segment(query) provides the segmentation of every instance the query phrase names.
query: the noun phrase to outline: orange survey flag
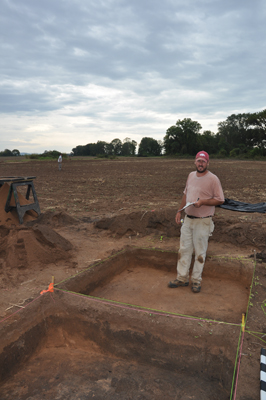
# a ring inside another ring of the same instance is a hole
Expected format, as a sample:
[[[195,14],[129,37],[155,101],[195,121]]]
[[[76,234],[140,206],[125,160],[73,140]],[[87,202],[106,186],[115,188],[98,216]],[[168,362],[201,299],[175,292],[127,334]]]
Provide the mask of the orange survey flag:
[[[54,292],[54,284],[52,281],[49,285],[49,286],[47,290],[42,290],[40,293],[41,295],[47,292]]]

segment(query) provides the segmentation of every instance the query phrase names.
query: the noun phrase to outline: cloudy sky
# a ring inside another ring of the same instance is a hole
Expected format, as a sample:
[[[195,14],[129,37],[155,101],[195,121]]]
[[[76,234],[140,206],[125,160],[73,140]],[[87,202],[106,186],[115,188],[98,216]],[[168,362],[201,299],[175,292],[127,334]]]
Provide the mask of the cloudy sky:
[[[210,130],[216,133],[218,123],[234,113],[261,111],[266,108],[266,0],[34,0],[0,0],[0,151],[17,149],[21,152],[38,153],[48,150],[70,152],[73,147],[103,140],[109,142],[117,137],[123,141],[127,136],[139,142],[145,136],[158,140],[163,140],[166,130],[179,119],[190,118],[199,122],[203,130]]]

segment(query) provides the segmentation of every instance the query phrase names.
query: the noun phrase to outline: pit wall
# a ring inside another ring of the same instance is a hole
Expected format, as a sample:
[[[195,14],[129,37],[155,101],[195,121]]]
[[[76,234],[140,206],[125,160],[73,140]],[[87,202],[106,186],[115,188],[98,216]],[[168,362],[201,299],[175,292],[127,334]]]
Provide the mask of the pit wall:
[[[85,271],[57,285],[57,288],[84,294],[90,294],[96,287],[106,285],[116,275],[120,275],[126,268],[133,268],[137,265],[140,265],[144,268],[149,268],[163,270],[175,275],[178,253],[176,252],[168,252],[157,250],[151,250],[136,248],[128,248],[102,262],[98,263]],[[207,258],[205,264],[203,274],[210,277],[232,279],[237,280],[244,285],[250,286],[253,270],[249,265],[240,262],[242,260],[233,260],[214,258]],[[192,265],[194,260],[192,258]]]
[[[207,380],[217,380],[217,385],[229,391],[232,379],[238,336],[239,332],[238,327],[209,324],[206,320],[201,322],[153,314],[129,309],[125,310],[92,300],[86,300],[81,296],[73,296],[68,293],[54,291],[53,300],[47,295],[39,301],[43,304],[32,307],[30,312],[25,311],[5,328],[0,355],[0,382],[4,381],[21,368],[32,355],[44,347],[57,346],[73,346],[85,348],[91,348],[92,342],[102,352],[127,360],[154,366],[168,370],[181,372]],[[226,347],[221,345],[226,334]]]

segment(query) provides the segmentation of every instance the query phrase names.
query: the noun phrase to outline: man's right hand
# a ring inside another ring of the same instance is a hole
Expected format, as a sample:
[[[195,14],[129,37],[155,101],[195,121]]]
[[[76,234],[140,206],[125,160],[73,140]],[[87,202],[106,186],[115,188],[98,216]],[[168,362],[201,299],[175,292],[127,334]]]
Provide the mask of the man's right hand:
[[[182,198],[182,200],[180,204],[180,206],[178,210],[180,210],[185,206],[187,201],[186,200],[186,194],[184,194]],[[181,211],[178,211],[176,215],[176,216],[175,220],[177,224],[181,224]]]
[[[177,224],[181,224],[181,212],[177,212],[175,219],[175,220]]]

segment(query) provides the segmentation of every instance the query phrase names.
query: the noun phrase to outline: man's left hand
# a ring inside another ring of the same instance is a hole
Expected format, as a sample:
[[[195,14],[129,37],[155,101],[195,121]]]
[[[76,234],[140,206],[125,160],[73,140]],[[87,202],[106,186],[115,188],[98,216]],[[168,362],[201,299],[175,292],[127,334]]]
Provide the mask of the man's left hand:
[[[203,205],[203,201],[200,199],[199,199],[194,203],[194,207],[199,208]]]

